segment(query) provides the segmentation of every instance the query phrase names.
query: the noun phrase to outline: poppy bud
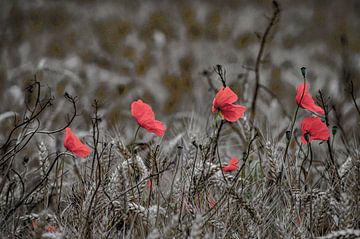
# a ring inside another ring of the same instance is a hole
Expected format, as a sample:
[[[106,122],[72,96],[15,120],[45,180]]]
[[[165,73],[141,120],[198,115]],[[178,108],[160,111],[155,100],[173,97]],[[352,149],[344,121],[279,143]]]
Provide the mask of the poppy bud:
[[[205,70],[201,73],[205,76],[209,76],[210,74],[208,70]]]
[[[244,160],[247,156],[247,153],[245,152],[243,152],[243,158]]]
[[[306,132],[304,135],[304,137],[307,143],[308,141],[309,143],[309,138],[310,140],[309,135],[310,137],[309,133],[310,132]]]
[[[273,0],[275,1],[272,2],[274,7],[277,9],[279,9],[279,3],[278,5],[277,1]]]
[[[335,124],[332,128],[332,133],[334,137],[337,131],[337,127]]]
[[[289,141],[291,137],[291,133],[288,129],[288,131],[286,131],[286,139]]]
[[[29,159],[28,155],[27,157],[26,155],[23,159],[23,161],[25,164],[28,163]]]
[[[177,155],[180,156],[182,154],[183,146],[179,145],[177,147]]]
[[[303,77],[305,78],[306,76],[306,67],[301,67],[301,72]]]

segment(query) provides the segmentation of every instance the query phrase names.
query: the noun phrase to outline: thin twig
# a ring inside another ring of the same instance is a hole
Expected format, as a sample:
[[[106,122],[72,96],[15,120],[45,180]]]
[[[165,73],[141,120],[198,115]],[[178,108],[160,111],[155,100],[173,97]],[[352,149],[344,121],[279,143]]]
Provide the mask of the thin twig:
[[[349,91],[354,105],[357,111],[359,116],[360,116],[360,109],[356,101],[356,99],[354,91],[353,81],[352,80],[348,83],[350,84],[349,89],[350,87]]]
[[[331,161],[332,164],[336,175],[338,180],[340,180],[340,177],[338,171],[336,162],[333,155],[331,146],[330,141],[331,137],[328,137],[330,138],[326,141],[330,157]],[[329,123],[328,115],[329,113],[328,107],[325,103],[323,96],[323,94],[320,89],[319,92],[319,94],[322,106],[324,110],[325,114],[325,122],[327,126],[328,128],[330,124]],[[334,182],[333,178],[332,181],[333,182]]]
[[[50,166],[49,169],[42,180],[37,184],[36,184],[34,188],[27,193],[20,201],[15,204],[15,206],[8,211],[2,221],[0,225],[4,225],[7,223],[5,223],[9,218],[12,215],[14,215],[14,213],[25,201],[28,198],[46,181],[49,175],[57,161],[59,157],[66,155],[72,156],[71,154],[64,152],[59,154],[58,154]],[[45,160],[48,160],[51,155],[50,153]]]
[[[278,3],[275,1],[273,1],[273,14],[267,27],[262,37],[258,54],[256,59],[255,68],[255,85],[253,97],[251,105],[251,111],[250,120],[253,122],[255,118],[256,110],[256,105],[258,93],[258,90],[260,86],[260,64],[262,60],[264,50],[267,39],[268,36],[273,26],[277,23],[279,16],[280,12],[280,8]]]

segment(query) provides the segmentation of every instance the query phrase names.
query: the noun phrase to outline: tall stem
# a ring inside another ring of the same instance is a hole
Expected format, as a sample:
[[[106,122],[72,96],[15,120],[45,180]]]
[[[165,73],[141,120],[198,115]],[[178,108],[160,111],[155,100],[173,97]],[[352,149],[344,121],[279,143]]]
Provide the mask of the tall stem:
[[[141,127],[139,125],[136,131],[134,136],[133,143],[135,143],[137,138],[138,133]]]
[[[273,5],[274,9],[272,18],[270,20],[269,24],[266,29],[262,37],[258,54],[256,59],[255,68],[255,85],[252,102],[251,105],[251,111],[250,120],[253,122],[255,118],[256,110],[256,104],[258,93],[258,92],[260,85],[260,65],[265,47],[266,42],[267,38],[269,35],[272,28],[277,22],[280,12],[280,8],[277,2],[273,0]]]
[[[294,127],[299,109],[303,99],[305,93],[306,87],[306,68],[302,66],[301,70],[303,78],[303,82],[304,86],[300,100],[298,104],[292,120],[289,135],[288,133],[288,137],[289,137],[286,145],[285,152],[283,158],[283,162],[279,176],[277,181],[281,180],[285,163],[286,163],[286,159],[289,147],[291,142],[292,136],[294,129]]]
[[[135,133],[133,141],[131,145],[132,145],[131,148],[131,154],[132,156],[135,148],[135,145],[138,133],[141,127],[140,124],[137,128],[136,132]]]
[[[340,179],[339,173],[338,172],[336,163],[333,155],[331,146],[330,141],[331,140],[330,137],[329,138],[326,143],[327,143],[327,145],[331,161],[332,164],[334,168],[335,173],[337,177],[337,179]],[[326,107],[322,92],[319,90],[320,99],[325,113],[325,122],[328,128],[330,124],[329,123],[328,115],[329,111],[328,112],[328,107]],[[333,178],[332,181],[333,183]]]
[[[215,136],[214,142],[215,144],[212,152],[212,156],[211,160],[214,160],[218,144],[218,142],[221,130],[225,121],[223,120],[221,120],[219,127],[217,131],[216,138]]]

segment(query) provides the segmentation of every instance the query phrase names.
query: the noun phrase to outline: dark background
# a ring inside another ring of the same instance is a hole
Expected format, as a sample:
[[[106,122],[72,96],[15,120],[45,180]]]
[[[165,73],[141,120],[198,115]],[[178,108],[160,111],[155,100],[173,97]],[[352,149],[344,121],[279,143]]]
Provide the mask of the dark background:
[[[94,99],[100,100],[103,125],[109,128],[129,118],[130,103],[139,97],[152,105],[159,118],[169,122],[169,116],[181,112],[195,111],[207,117],[210,113],[213,94],[206,79],[201,73],[205,70],[211,71],[216,64],[222,64],[227,72],[227,82],[240,97],[239,103],[249,106],[253,91],[254,74],[253,70],[260,43],[258,36],[263,33],[272,14],[272,1],[84,1],[1,1],[0,80],[0,112],[22,111],[24,96],[22,92],[29,81],[33,80],[36,73],[43,85],[51,88],[59,103],[65,91],[79,98],[80,117],[75,123],[80,127],[87,129]],[[280,21],[273,29],[265,49],[260,82],[271,90],[281,101],[282,106],[265,92],[260,92],[258,122],[265,121],[278,126],[283,118],[285,128],[289,122],[284,116],[281,106],[289,116],[294,111],[296,86],[301,82],[300,67],[307,66],[311,93],[314,97],[320,88],[329,97],[341,116],[341,124],[346,128],[351,125],[357,125],[354,109],[349,95],[346,90],[349,79],[353,80],[356,94],[358,94],[360,54],[360,1],[279,1],[281,9]],[[57,110],[58,117],[53,115],[52,122],[61,121],[64,112]],[[211,74],[212,83],[217,87],[222,86],[215,74]],[[66,113],[66,105],[60,105]]]

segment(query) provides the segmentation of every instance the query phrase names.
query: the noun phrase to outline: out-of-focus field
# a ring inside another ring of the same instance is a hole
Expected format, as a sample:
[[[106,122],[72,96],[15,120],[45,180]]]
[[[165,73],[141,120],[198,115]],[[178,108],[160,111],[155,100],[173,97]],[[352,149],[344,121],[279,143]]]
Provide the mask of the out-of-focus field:
[[[88,112],[90,103],[95,97],[103,103],[106,123],[111,126],[125,116],[133,99],[140,97],[154,105],[155,109],[165,115],[181,111],[199,110],[208,112],[212,96],[206,79],[201,73],[219,63],[226,68],[228,81],[248,104],[253,91],[254,75],[253,71],[260,42],[258,36],[264,32],[272,12],[271,1],[81,1],[1,1],[1,59],[0,70],[1,112],[20,108],[22,100],[19,93],[27,82],[32,79],[36,71],[43,73],[43,81],[54,89],[54,94],[61,96],[66,91],[80,97],[84,113]],[[349,69],[354,80],[359,79],[360,49],[360,2],[353,1],[280,1],[282,11],[280,21],[276,26],[266,46],[261,72],[261,83],[269,87],[281,100],[287,112],[293,110],[295,89],[301,78],[299,68],[306,65],[313,92],[323,88],[341,109],[350,116],[350,108],[343,107],[345,83],[343,71]],[[262,108],[271,121],[277,110],[278,104],[269,99],[265,92],[261,97],[266,104]],[[341,36],[348,43],[341,43]],[[243,87],[245,79],[250,83]]]

